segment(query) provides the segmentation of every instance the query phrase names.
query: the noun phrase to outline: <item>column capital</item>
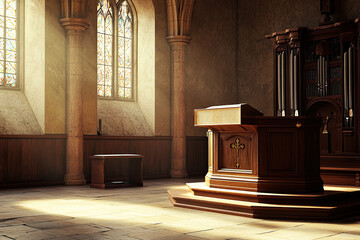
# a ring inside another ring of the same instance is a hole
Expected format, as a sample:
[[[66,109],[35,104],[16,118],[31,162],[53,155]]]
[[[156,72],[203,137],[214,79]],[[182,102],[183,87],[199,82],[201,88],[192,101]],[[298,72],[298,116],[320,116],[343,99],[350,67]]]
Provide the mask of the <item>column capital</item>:
[[[188,45],[190,43],[191,39],[191,37],[189,36],[179,35],[175,35],[177,36],[168,36],[167,39],[169,43],[171,46]]]
[[[66,34],[84,34],[84,33],[87,29],[89,26],[89,22],[87,19],[79,18],[63,18],[59,20],[61,24],[66,31]]]

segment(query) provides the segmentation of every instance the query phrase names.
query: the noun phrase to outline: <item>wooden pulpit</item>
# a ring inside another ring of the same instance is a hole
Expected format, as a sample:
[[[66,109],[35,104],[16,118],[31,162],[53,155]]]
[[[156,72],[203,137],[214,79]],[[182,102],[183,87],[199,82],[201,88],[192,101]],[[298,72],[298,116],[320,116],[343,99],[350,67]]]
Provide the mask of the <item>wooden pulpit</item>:
[[[205,179],[206,184],[210,187],[277,193],[306,193],[323,191],[323,184],[320,176],[319,155],[319,131],[320,123],[317,119],[302,117],[265,117],[258,111],[247,104],[237,104],[233,105],[218,106],[195,110],[195,126],[208,128],[209,169]]]
[[[237,105],[218,106],[195,110],[195,126],[208,128],[208,153],[209,168],[204,182],[188,183],[183,187],[167,191],[173,206],[258,218],[307,219],[326,220],[349,216],[360,215],[360,188],[328,186],[323,187],[323,183],[320,177],[320,166],[319,139],[320,119],[301,117],[267,117],[247,104],[235,104]]]

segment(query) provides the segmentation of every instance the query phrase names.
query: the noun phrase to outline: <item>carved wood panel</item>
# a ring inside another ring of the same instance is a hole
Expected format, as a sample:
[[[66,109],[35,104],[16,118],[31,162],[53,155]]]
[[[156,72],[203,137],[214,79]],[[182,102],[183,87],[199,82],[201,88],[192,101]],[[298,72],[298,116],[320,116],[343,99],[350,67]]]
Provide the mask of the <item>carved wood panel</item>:
[[[239,171],[237,172],[252,174],[254,166],[253,163],[257,159],[254,159],[254,151],[256,151],[255,132],[242,132],[240,133],[220,133],[219,155],[219,164],[218,166],[219,170],[224,169],[235,169]]]

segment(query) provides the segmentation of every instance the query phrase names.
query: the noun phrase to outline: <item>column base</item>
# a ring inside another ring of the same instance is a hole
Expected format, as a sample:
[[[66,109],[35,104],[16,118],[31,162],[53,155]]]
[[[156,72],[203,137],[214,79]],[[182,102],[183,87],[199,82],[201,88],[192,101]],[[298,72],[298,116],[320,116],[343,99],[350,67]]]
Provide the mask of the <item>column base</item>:
[[[67,175],[69,174],[65,175],[64,182],[65,180],[65,185],[85,185],[86,183],[86,181],[83,175]]]
[[[185,169],[171,169],[170,172],[170,176],[173,178],[184,178],[188,177],[188,175]]]

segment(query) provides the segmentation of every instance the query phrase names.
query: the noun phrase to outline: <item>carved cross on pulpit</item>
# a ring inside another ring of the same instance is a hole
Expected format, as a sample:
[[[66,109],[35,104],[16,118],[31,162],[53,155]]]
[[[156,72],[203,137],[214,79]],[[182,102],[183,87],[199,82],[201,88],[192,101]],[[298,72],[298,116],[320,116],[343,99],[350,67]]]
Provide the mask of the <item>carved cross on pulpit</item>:
[[[237,159],[236,164],[236,168],[239,168],[239,151],[240,149],[244,149],[245,147],[245,145],[241,143],[240,142],[239,138],[236,138],[234,143],[232,143],[230,144],[230,148],[235,149],[236,151],[236,155]]]

